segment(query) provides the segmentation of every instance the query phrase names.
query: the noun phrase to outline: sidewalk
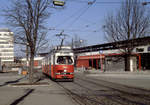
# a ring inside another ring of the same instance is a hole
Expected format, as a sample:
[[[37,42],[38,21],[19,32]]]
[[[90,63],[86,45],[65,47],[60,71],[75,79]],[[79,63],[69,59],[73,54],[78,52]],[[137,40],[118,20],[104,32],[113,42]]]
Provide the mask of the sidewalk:
[[[52,81],[51,80],[47,78],[40,81],[40,83],[46,83],[48,84],[38,85],[12,85],[14,82],[14,84],[21,83],[28,83],[28,79],[26,78],[22,78],[26,76],[20,75],[16,75],[18,74],[11,75],[9,72],[8,74],[6,73],[5,75],[1,75],[0,80],[1,78],[0,84],[2,84],[0,88],[0,105],[63,105],[76,105],[76,103],[71,99],[73,98],[69,97],[63,89],[64,88],[59,87],[57,83]],[[6,85],[3,85],[4,84]]]
[[[40,81],[42,83],[50,83],[46,85],[29,86],[25,87],[28,88],[26,87],[33,89],[33,92],[21,102],[18,104],[16,105],[63,105],[61,104],[66,105],[75,105],[75,104],[69,96],[68,97],[64,90],[60,87],[58,87],[58,85],[54,82],[48,79],[45,79]]]

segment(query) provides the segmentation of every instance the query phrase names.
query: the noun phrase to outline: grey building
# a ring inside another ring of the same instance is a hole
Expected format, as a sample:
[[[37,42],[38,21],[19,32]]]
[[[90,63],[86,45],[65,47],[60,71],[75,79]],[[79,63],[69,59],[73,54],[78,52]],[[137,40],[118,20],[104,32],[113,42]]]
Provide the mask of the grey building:
[[[4,29],[0,29],[0,54],[1,64],[5,64],[3,63],[8,64],[14,62],[14,49],[13,36],[13,32],[12,32],[8,29],[6,28],[2,28]]]

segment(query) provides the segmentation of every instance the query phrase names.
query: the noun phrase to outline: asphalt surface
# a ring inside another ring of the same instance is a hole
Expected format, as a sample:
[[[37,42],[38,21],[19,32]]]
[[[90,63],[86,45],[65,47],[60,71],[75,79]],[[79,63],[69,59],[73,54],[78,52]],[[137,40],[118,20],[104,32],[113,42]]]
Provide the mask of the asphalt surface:
[[[66,92],[64,89],[55,82],[51,81],[49,78],[45,78],[40,81],[42,83],[49,83],[44,85],[40,85],[32,86],[34,85],[20,86],[15,86],[11,84],[22,83],[28,82],[27,79],[27,77],[23,75],[19,75],[16,73],[0,73],[0,105],[63,105],[78,105]],[[135,87],[150,90],[150,83],[149,85],[150,77],[150,72],[144,71],[146,72],[133,72],[135,73],[127,72],[111,72],[91,71],[84,71],[80,70],[82,71],[76,71],[76,73],[74,74],[83,74],[87,79],[88,77],[100,80],[108,81],[114,83],[116,83],[133,87]],[[65,83],[66,85],[72,83]],[[77,75],[75,75],[75,78],[76,78]]]
[[[129,86],[134,87],[136,87],[144,89],[150,90],[150,71],[145,71],[129,72],[109,72],[93,71],[86,71],[84,72],[88,78],[89,77],[95,78],[101,80],[108,81],[114,83],[116,83]]]

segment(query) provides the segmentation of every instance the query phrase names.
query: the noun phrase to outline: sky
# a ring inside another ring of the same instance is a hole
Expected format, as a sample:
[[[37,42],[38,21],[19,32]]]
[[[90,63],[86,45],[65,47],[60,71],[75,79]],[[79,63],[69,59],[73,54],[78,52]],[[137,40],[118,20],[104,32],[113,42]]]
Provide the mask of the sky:
[[[67,0],[65,6],[65,8],[61,10],[57,9],[52,12],[54,12],[48,21],[50,27],[54,28],[55,29],[56,27],[56,30],[52,31],[49,32],[49,36],[54,35],[61,32],[63,29],[65,34],[69,35],[66,37],[66,41],[69,40],[76,35],[82,40],[86,40],[86,44],[88,45],[92,45],[99,44],[106,42],[104,38],[104,34],[102,30],[102,26],[104,25],[105,18],[107,15],[109,13],[114,12],[112,11],[118,9],[121,3],[120,0],[113,0],[113,1],[113,2],[117,2],[118,3],[108,3],[112,1],[112,0],[99,0],[92,5],[88,5],[88,1],[90,0]],[[60,41],[59,40],[56,36],[53,40],[52,38],[51,41],[52,43],[56,43],[56,41]],[[100,3],[97,3],[98,2]]]
[[[54,36],[59,33],[63,30],[64,30],[64,34],[67,34],[68,36],[67,38],[66,36],[66,41],[71,41],[71,38],[75,36],[76,35],[82,39],[87,41],[86,45],[91,45],[107,43],[107,42],[105,39],[104,33],[102,28],[105,20],[108,15],[108,14],[115,13],[120,8],[122,1],[126,1],[124,0],[96,0],[96,2],[92,5],[88,5],[88,2],[93,1],[95,0],[65,0],[66,2],[64,9],[54,9],[50,18],[48,21],[49,27],[57,30],[54,30],[49,32],[49,36]],[[54,38],[50,38],[52,44],[58,44],[60,40],[56,37],[52,37]],[[141,0],[141,2],[147,1],[149,0]]]
[[[126,1],[124,0],[97,0],[91,5],[88,4],[88,2],[91,2],[95,0],[61,0],[66,2],[64,7],[65,8],[61,7],[62,8],[54,6],[54,8],[51,8],[50,13],[51,11],[51,16],[50,16],[45,24],[46,24],[47,28],[49,28],[48,36],[49,44],[54,46],[60,44],[60,39],[54,35],[58,34],[64,30],[64,34],[67,34],[67,36],[65,40],[66,42],[70,41],[71,43],[71,39],[76,36],[80,37],[81,40],[86,40],[86,45],[91,45],[107,43],[106,39],[105,41],[104,33],[102,28],[104,24],[106,18],[108,14],[115,13],[120,8],[121,4],[122,1]],[[9,28],[13,30],[11,26],[10,28],[5,22],[5,19],[1,16],[0,17],[0,28]],[[12,0],[1,0],[0,7],[3,8],[8,7],[6,6],[11,6],[10,1]],[[142,2],[146,1],[150,1],[150,0],[139,0]]]

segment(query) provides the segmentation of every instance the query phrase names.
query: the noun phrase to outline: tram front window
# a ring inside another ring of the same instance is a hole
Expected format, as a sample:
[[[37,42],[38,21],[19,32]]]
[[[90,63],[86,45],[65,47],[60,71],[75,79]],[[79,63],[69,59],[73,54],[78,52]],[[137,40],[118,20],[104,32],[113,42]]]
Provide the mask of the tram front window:
[[[72,64],[73,62],[72,58],[70,57],[72,56],[58,56],[57,61],[58,64]]]

